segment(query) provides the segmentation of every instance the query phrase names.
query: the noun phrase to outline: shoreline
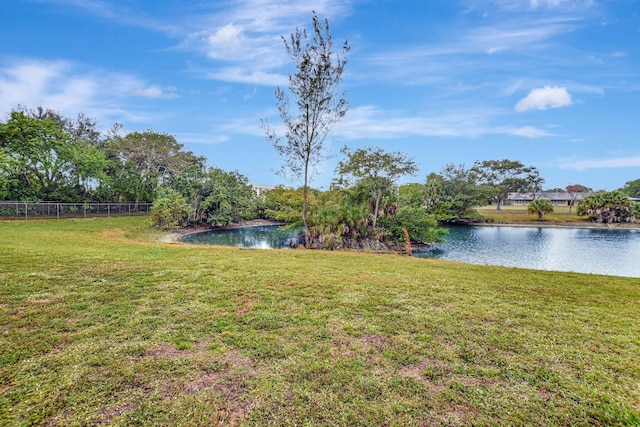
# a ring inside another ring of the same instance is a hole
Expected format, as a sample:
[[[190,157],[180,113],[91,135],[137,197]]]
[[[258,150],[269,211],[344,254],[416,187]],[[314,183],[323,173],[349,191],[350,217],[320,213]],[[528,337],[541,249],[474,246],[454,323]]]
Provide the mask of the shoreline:
[[[521,221],[516,222],[497,222],[473,223],[462,225],[465,226],[487,226],[510,227],[522,227],[545,228],[571,228],[594,229],[625,230],[640,230],[640,223],[625,223],[609,224],[582,222],[533,221]]]
[[[164,234],[159,240],[160,242],[167,243],[181,243],[182,238],[188,235],[200,233],[217,230],[228,230],[240,228],[246,228],[264,226],[286,225],[285,222],[272,220],[264,220],[250,220],[221,227],[208,226],[203,226],[175,229],[170,232]]]
[[[493,222],[458,224],[455,226],[486,227],[494,226],[499,227],[543,228],[570,228],[614,230],[640,230],[640,223],[601,224],[586,222],[569,222],[547,221],[533,221],[519,222]],[[216,230],[228,230],[240,228],[246,228],[262,226],[287,225],[284,222],[272,220],[251,220],[222,227],[207,227],[203,226],[177,229],[163,235],[158,241],[165,243],[181,243],[183,236]],[[442,226],[447,228],[447,225]]]

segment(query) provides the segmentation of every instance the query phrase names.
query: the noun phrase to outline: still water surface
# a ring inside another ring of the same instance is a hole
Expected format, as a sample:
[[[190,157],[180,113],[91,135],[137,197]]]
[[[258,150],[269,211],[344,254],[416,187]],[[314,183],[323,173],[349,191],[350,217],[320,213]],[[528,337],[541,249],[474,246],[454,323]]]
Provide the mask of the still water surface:
[[[420,256],[458,261],[475,264],[485,264],[545,270],[562,271],[636,277],[640,277],[640,230],[587,229],[575,228],[500,227],[484,226],[475,227],[451,227],[445,243],[434,244],[434,251]]]
[[[435,244],[431,252],[415,255],[422,257],[452,260],[475,264],[485,264],[545,270],[577,272],[634,277],[640,277],[640,230],[628,230],[562,228],[511,227],[477,226],[479,227],[451,227],[445,243]],[[220,245],[266,249],[287,247],[289,239],[296,235],[300,230],[282,230],[276,226],[263,226],[199,233],[183,237],[185,243]]]
[[[288,241],[297,235],[301,230],[297,228],[285,230],[278,226],[268,225],[270,226],[260,226],[239,228],[224,230],[215,230],[188,235],[182,238],[182,241],[186,243],[231,246],[256,249],[275,249],[288,247]]]

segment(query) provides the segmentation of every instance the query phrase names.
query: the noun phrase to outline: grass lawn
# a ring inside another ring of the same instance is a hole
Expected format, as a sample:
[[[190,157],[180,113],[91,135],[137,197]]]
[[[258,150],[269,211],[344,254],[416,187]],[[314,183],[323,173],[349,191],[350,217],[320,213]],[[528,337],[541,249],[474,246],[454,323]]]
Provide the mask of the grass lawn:
[[[498,223],[539,222],[536,214],[530,214],[527,210],[527,205],[517,205],[501,206],[501,210],[497,211],[495,206],[486,206],[476,209],[480,214],[492,221]],[[591,224],[586,217],[579,217],[576,213],[577,208],[575,205],[569,214],[569,207],[565,205],[553,205],[554,212],[545,214],[542,223],[578,223]]]
[[[165,425],[328,425],[640,425],[640,283],[638,279],[469,265],[401,256],[297,250],[246,250],[161,243],[145,230],[145,217],[0,222],[0,426]]]

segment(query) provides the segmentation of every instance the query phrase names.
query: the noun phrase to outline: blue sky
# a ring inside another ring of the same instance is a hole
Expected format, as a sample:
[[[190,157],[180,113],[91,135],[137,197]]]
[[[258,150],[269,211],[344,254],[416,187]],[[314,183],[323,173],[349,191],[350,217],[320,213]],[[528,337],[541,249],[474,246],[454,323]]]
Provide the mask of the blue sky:
[[[262,118],[278,126],[273,87],[286,86],[289,73],[293,72],[281,39],[299,27],[309,27],[313,10],[329,21],[336,46],[347,38],[352,48],[343,85],[351,108],[328,142],[328,148],[336,157],[322,164],[311,185],[327,189],[343,144],[355,148],[369,146],[407,153],[420,164],[420,173],[403,181],[419,182],[448,163],[471,165],[477,160],[510,159],[538,167],[547,188],[578,184],[611,191],[640,176],[640,1],[634,0],[182,0],[4,0],[0,2],[0,112],[3,122],[14,107],[48,107],[74,118],[79,112],[94,118],[104,131],[119,121],[127,131],[151,129],[173,135],[186,149],[207,157],[209,165],[243,173],[254,184],[294,184],[274,175],[281,162],[259,126]]]

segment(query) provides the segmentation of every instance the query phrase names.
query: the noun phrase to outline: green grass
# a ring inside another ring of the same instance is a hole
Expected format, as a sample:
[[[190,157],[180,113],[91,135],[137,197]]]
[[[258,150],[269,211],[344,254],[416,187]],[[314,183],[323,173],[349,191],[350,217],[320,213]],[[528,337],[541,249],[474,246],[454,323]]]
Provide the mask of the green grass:
[[[527,209],[527,205],[512,205],[508,206],[501,206],[501,210],[497,211],[495,206],[486,206],[476,209],[480,214],[494,223],[513,223],[534,222],[539,223],[537,215],[528,213]],[[542,223],[566,223],[570,225],[578,225],[582,224],[587,225],[592,225],[586,217],[581,217],[576,214],[576,207],[573,208],[571,213],[569,213],[569,207],[565,205],[554,205],[554,212],[545,214]]]
[[[332,425],[639,425],[640,408],[640,282],[636,279],[468,265],[400,256],[296,250],[266,251],[160,243],[145,231],[144,217],[103,219],[0,222],[0,426],[151,425]]]

